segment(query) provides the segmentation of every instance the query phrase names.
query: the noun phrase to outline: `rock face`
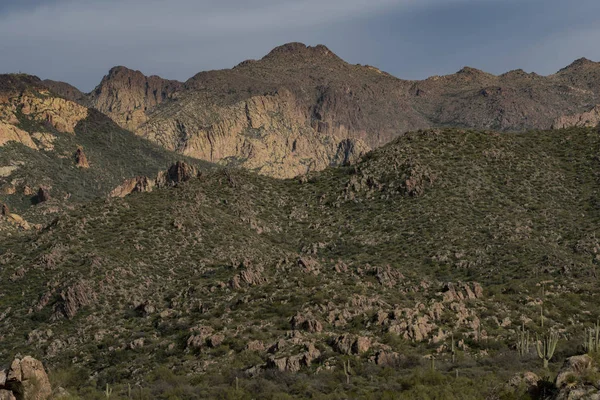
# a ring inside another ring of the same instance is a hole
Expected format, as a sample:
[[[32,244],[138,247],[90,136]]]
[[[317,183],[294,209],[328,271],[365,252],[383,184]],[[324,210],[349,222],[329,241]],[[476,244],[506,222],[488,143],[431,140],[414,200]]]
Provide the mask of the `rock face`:
[[[589,111],[577,114],[566,116],[562,116],[556,120],[553,124],[553,128],[557,129],[573,127],[597,127],[600,123],[600,105],[597,105]]]
[[[133,130],[143,123],[147,121],[147,113],[156,106],[172,96],[183,85],[179,82],[166,80],[156,76],[145,77],[140,71],[130,70],[124,67],[113,67],[100,84],[89,96],[89,101],[95,108],[109,116],[123,128]]]
[[[53,392],[47,375],[41,362],[29,356],[27,356],[22,359],[15,359],[7,370],[0,370],[0,399],[15,400],[47,400]]]
[[[88,109],[74,102],[55,96],[34,77],[23,77],[15,78],[9,75],[0,75],[0,147],[9,142],[18,142],[37,151],[38,147],[32,138],[36,132],[27,132],[20,127],[20,116],[28,118],[41,124],[45,124],[60,132],[67,133],[74,133],[75,126],[88,116]]]

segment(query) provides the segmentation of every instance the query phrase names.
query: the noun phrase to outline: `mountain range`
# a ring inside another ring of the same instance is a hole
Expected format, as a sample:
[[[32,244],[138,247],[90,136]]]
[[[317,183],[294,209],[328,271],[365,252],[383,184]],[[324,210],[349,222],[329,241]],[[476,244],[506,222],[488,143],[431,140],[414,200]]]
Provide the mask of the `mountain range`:
[[[504,131],[518,131],[576,126],[596,126],[600,120],[600,64],[582,58],[553,75],[544,76],[517,70],[497,76],[467,67],[452,75],[432,77],[422,81],[409,81],[396,78],[374,67],[348,64],[323,45],[312,47],[299,43],[290,43],[274,49],[262,59],[244,61],[232,69],[199,73],[185,82],[167,80],[122,67],[114,67],[91,93],[85,94],[66,84],[46,81],[47,86],[66,98],[96,109],[112,118],[120,126],[169,150],[192,157],[226,165],[239,165],[266,175],[283,178],[350,162],[365,152],[383,145],[405,132],[434,127],[463,127]]]

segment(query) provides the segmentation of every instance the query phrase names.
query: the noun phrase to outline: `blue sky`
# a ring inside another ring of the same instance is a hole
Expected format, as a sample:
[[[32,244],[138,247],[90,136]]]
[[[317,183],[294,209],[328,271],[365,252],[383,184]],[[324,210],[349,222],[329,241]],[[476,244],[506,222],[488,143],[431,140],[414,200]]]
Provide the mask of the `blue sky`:
[[[89,92],[113,65],[122,65],[167,78],[185,80],[199,71],[231,67],[246,59],[261,57],[277,45],[293,41],[314,45],[323,43],[348,62],[374,65],[400,78],[418,79],[455,72],[466,65],[497,74],[518,68],[546,75],[553,73],[580,57],[600,61],[600,0],[384,0],[54,0],[0,0],[0,73],[21,71],[51,79],[67,81]]]

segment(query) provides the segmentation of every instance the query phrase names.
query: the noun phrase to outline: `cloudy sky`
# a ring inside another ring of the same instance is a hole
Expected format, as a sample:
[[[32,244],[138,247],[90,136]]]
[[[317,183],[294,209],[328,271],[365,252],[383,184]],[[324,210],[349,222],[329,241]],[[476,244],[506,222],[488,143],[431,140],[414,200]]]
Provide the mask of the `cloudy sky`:
[[[549,75],[580,57],[600,61],[600,0],[240,0],[0,0],[0,72],[26,72],[45,78],[66,81],[89,92],[113,65],[122,65],[167,78],[185,80],[199,71],[231,67],[244,60],[260,58],[276,46],[293,41],[314,45],[323,43],[348,62],[374,65],[398,77],[409,79],[452,73],[467,65],[498,74],[517,68]]]

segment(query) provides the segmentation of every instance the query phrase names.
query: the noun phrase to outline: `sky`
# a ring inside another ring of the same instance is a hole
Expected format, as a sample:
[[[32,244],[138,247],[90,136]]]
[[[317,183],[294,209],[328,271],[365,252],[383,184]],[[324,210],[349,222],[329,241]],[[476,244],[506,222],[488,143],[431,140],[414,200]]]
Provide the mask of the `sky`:
[[[233,67],[245,59],[260,59],[274,47],[290,42],[302,42],[309,45],[324,44],[349,63],[373,65],[402,79],[423,79],[429,76],[449,74],[468,66],[499,74],[518,68],[545,75],[552,74],[582,56],[600,62],[600,0],[236,0],[0,0],[0,73],[23,72],[50,79],[68,82],[87,92],[94,88],[111,67],[121,65],[166,78],[184,81],[200,71]]]

